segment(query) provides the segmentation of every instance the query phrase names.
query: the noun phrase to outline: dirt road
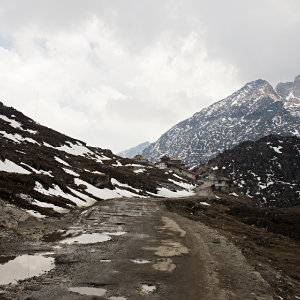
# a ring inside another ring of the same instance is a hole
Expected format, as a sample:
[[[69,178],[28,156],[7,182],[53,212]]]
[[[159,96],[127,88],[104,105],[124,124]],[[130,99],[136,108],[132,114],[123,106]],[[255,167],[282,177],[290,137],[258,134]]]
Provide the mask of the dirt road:
[[[41,276],[27,279],[15,285],[3,286],[3,299],[107,299],[115,300],[134,299],[203,299],[207,300],[212,299],[274,299],[268,295],[268,285],[254,269],[247,263],[242,255],[231,243],[214,231],[199,222],[195,222],[167,211],[157,199],[116,199],[98,203],[86,210],[77,213],[67,220],[68,232],[49,235],[45,238],[53,242],[39,241],[22,245],[19,249],[25,253],[50,252],[50,256],[55,258],[55,267],[47,273]],[[80,233],[90,240],[94,234],[104,237],[102,242],[91,244],[80,243],[80,236],[75,237]],[[58,240],[68,233],[74,236],[79,242],[73,242],[71,237],[67,240],[68,244]]]

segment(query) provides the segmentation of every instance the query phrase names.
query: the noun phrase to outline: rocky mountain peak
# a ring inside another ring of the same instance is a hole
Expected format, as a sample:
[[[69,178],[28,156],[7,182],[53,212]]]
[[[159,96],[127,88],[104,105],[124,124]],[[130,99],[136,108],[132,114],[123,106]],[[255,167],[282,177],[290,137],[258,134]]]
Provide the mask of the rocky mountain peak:
[[[297,76],[295,82],[278,84],[275,89],[266,81],[261,79],[254,81],[248,83],[236,92],[224,99],[213,104],[174,126],[160,137],[156,142],[149,145],[141,154],[152,161],[157,161],[159,157],[165,154],[171,157],[180,157],[184,162],[192,167],[208,160],[224,150],[233,148],[236,145],[246,140],[257,140],[269,134],[290,135],[296,135],[300,136],[300,98],[299,76]]]
[[[299,75],[295,77],[294,81],[295,83],[299,81],[300,81],[300,73]]]
[[[299,75],[295,77],[294,82],[290,82],[282,83],[277,84],[275,90],[280,97],[284,100],[290,102],[296,102],[300,100],[300,75]]]
[[[270,96],[274,99],[276,100],[280,100],[277,95],[273,88],[267,81],[259,79],[260,80],[253,81],[248,83],[242,88],[227,98],[230,102],[230,106],[235,106],[248,105],[250,101],[251,102],[256,102],[262,98],[266,96]]]

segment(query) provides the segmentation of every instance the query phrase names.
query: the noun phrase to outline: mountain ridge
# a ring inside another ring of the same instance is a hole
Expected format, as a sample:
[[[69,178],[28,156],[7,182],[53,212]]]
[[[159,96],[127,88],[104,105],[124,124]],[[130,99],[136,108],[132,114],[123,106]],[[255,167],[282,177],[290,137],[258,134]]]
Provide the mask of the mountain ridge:
[[[284,92],[281,97],[266,80],[259,79],[248,83],[231,95],[222,100],[218,101],[196,113],[189,118],[178,123],[160,137],[156,142],[149,145],[141,154],[152,161],[157,161],[161,156],[166,155],[181,158],[184,162],[192,167],[197,165],[201,162],[205,162],[225,149],[229,149],[243,141],[248,140],[256,140],[269,134],[292,135],[300,135],[298,128],[300,128],[300,100],[294,97],[292,102],[284,97]],[[293,85],[293,91],[297,94],[300,89],[297,76]],[[289,89],[284,85],[283,83],[280,90]]]
[[[144,149],[150,145],[150,142],[148,141],[145,142],[140,144],[136,146],[123,151],[117,153],[117,155],[126,158],[132,158],[136,155],[141,153]]]

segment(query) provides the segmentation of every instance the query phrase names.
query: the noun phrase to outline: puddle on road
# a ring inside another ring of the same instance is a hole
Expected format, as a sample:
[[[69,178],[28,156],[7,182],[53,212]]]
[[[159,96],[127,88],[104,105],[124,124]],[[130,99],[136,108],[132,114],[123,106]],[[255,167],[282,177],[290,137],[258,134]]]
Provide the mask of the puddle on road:
[[[81,244],[89,244],[108,241],[111,240],[111,236],[118,236],[123,235],[127,232],[118,232],[88,233],[85,232],[81,229],[71,229],[67,231],[57,231],[43,236],[42,241],[47,242],[58,242],[68,244],[72,244],[76,243]]]
[[[106,289],[99,288],[83,287],[72,287],[68,289],[69,291],[85,295],[103,296],[106,292]]]
[[[58,242],[64,239],[74,237],[79,235],[83,233],[83,230],[81,229],[72,229],[68,230],[61,230],[57,231],[47,234],[42,237],[42,241],[47,242]]]
[[[12,283],[17,280],[21,280],[35,276],[37,276],[50,270],[55,266],[53,261],[55,260],[51,257],[45,257],[43,253],[43,255],[22,255],[14,258],[10,257],[1,257],[0,260],[1,263],[0,268],[0,284],[7,284]]]
[[[75,237],[64,239],[60,241],[60,243],[73,244],[73,243],[86,244],[90,244],[94,243],[103,242],[111,240],[111,237],[105,234],[93,233],[91,234],[82,234]]]
[[[101,259],[100,262],[111,262],[111,260],[109,259]]]
[[[154,285],[149,285],[145,284],[141,286],[141,293],[143,294],[147,294],[152,293],[156,290],[156,286]]]
[[[140,259],[132,259],[131,261],[137,264],[146,264],[151,262],[152,261]]]

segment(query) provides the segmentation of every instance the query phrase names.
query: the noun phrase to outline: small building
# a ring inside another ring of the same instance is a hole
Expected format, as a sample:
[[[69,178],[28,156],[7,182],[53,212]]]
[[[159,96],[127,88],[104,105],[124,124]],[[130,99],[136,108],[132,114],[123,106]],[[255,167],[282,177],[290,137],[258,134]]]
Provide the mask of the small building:
[[[176,173],[179,174],[192,178],[194,180],[198,179],[197,178],[197,174],[196,173],[189,170],[184,167],[185,165],[180,158],[171,158],[166,155],[165,155],[161,157],[159,162],[155,163],[155,166],[159,168],[160,169],[167,169],[171,170]]]
[[[160,158],[160,162],[166,162],[170,161],[170,157],[169,157],[166,155],[164,155],[164,156]]]
[[[164,155],[164,156],[160,158],[160,161],[155,163],[155,166],[160,169],[167,169],[168,167],[168,162],[170,161],[170,157],[169,157],[166,155]]]
[[[175,166],[171,168],[175,173],[186,176],[194,180],[197,180],[197,176],[198,177],[196,173],[184,168],[185,167],[177,167]]]
[[[219,177],[214,180],[213,181],[213,186],[219,190],[219,191],[224,190],[226,190],[230,188],[231,187],[231,183],[230,179],[229,179],[225,177]]]
[[[148,163],[149,161],[149,160],[145,158],[141,155],[137,154],[139,155],[136,155],[131,159],[137,162],[144,163]]]
[[[208,180],[216,180],[217,179],[215,175],[209,174],[207,177]]]

